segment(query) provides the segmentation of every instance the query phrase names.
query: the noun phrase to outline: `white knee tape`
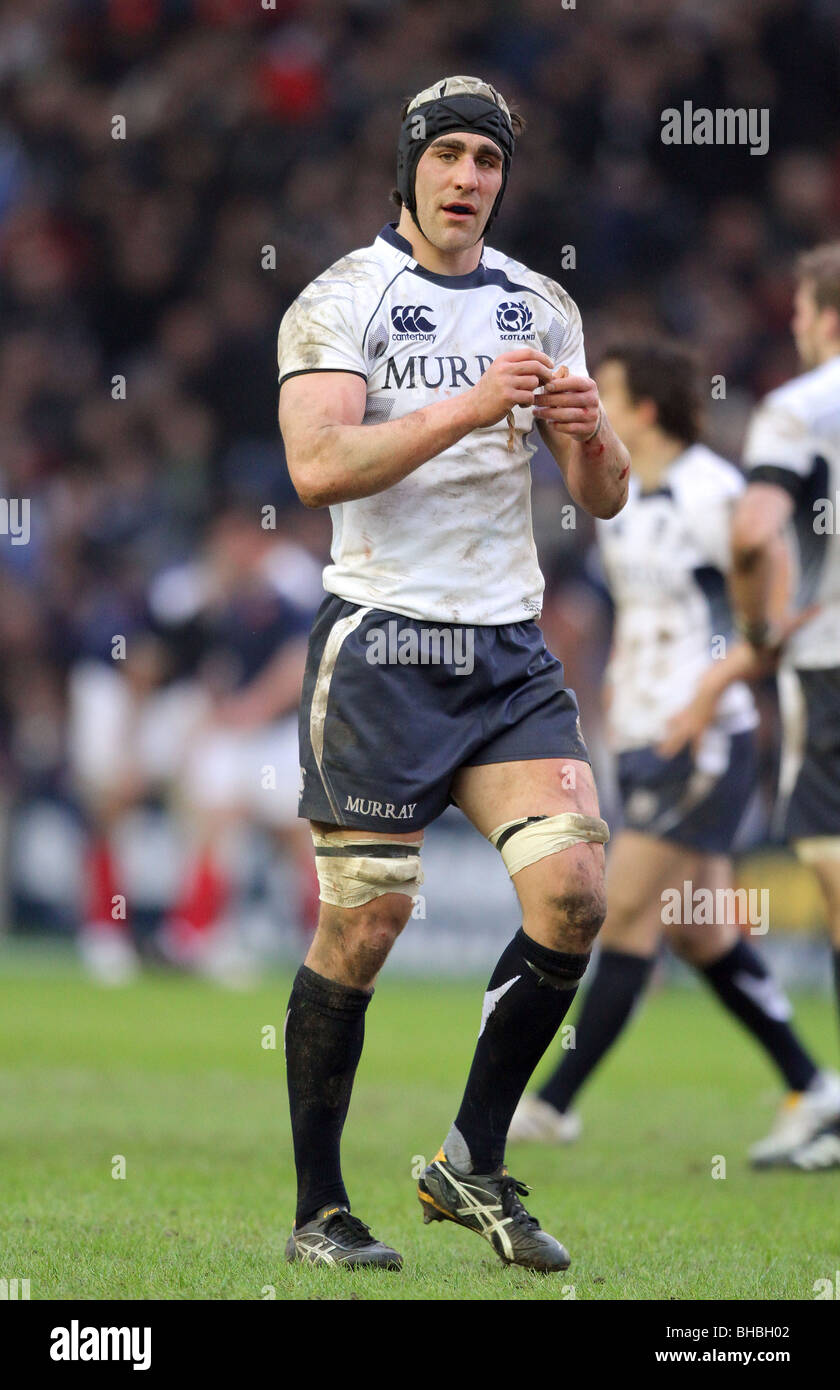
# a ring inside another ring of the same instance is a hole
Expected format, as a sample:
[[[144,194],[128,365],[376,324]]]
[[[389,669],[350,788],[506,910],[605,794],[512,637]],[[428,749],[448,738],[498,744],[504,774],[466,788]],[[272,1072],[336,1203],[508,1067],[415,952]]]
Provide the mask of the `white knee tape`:
[[[337,906],[349,908],[361,906],[382,895],[395,892],[413,897],[424,880],[420,862],[420,843],[386,841],[364,838],[364,833],[354,837],[349,831],[345,839],[312,831],[321,901]]]
[[[511,876],[528,866],[547,856],[569,848],[576,844],[588,842],[605,844],[609,839],[609,830],[605,820],[576,813],[566,813],[548,817],[539,816],[522,818],[499,825],[487,838],[498,849]]]
[[[796,855],[801,863],[809,865],[823,861],[835,861],[840,860],[840,837],[825,836],[803,838],[793,841],[793,847]]]

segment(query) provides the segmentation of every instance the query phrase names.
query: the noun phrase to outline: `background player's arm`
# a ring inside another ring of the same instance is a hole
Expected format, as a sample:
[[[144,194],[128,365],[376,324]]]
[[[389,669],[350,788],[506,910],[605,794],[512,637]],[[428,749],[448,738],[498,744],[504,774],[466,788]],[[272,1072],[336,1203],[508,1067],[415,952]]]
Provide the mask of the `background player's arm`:
[[[667,759],[674,758],[687,743],[695,752],[703,732],[714,720],[720,698],[731,684],[742,680],[755,681],[772,673],[778,653],[758,652],[746,642],[740,642],[722,659],[713,661],[701,678],[691,702],[669,719],[665,735],[657,749],[660,756]]]
[[[665,737],[657,750],[662,757],[674,757],[687,742],[695,749],[702,734],[715,717],[719,700],[728,687],[738,681],[756,681],[771,675],[775,670],[787,639],[814,615],[813,607],[797,613],[787,611],[791,593],[791,555],[784,538],[777,532],[767,538],[766,553],[769,571],[766,614],[772,633],[772,643],[759,649],[747,642],[739,642],[721,659],[713,661],[704,674],[690,703],[669,720]],[[734,554],[729,575],[730,590],[735,579]]]
[[[366,383],[360,376],[342,372],[301,373],[288,378],[281,387],[279,417],[290,475],[300,499],[307,507],[318,507],[373,495],[390,487],[473,430],[499,422],[514,405],[532,406],[536,389],[552,376],[552,360],[535,349],[518,349],[496,358],[475,387],[392,421],[363,425],[367,394]]]
[[[300,702],[308,643],[305,637],[290,640],[268,661],[246,687],[220,704],[214,714],[220,723],[240,728],[251,728],[281,718],[297,709]]]
[[[604,519],[615,516],[624,506],[628,495],[630,463],[628,452],[613,430],[600,403],[597,384],[588,377],[564,375],[562,367],[536,398],[534,414],[542,437],[558,464],[572,499],[591,515]],[[587,438],[598,425],[592,439]]]
[[[782,531],[793,513],[794,503],[789,493],[776,483],[758,482],[749,484],[738,503],[734,515],[732,531],[732,569],[730,577],[730,590],[734,612],[738,621],[746,630],[758,632],[774,618],[780,618],[787,606],[787,592],[783,605],[778,600],[782,568],[787,591],[790,562],[788,548],[782,537]]]

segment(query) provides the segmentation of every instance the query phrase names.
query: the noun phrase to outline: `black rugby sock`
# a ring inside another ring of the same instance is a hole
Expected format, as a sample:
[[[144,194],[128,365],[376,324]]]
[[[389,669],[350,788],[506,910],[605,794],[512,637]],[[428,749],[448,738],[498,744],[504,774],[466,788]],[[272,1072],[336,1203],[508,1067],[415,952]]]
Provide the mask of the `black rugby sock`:
[[[753,947],[741,938],[732,948],[716,961],[699,969],[727,1009],[742,1022],[768,1054],[782,1074],[791,1090],[804,1091],[817,1075],[818,1067],[802,1046],[788,1021],[791,1012],[788,1000]]]
[[[587,990],[575,1029],[575,1047],[566,1052],[561,1063],[539,1092],[540,1097],[562,1113],[568,1109],[575,1095],[621,1033],[646,987],[655,959],[604,948],[600,954],[595,974]]]
[[[340,1168],[340,1142],[364,1037],[364,1016],[372,993],[338,984],[301,965],[293,984],[285,1027],[285,1055],[298,1190],[296,1225],[301,1227],[328,1204],[350,1206]]]
[[[458,1170],[483,1174],[494,1172],[502,1165],[507,1133],[514,1110],[531,1075],[569,1009],[589,959],[588,954],[571,954],[549,950],[519,930],[498,961],[485,994],[479,1037],[460,1109],[444,1145],[446,1156]]]

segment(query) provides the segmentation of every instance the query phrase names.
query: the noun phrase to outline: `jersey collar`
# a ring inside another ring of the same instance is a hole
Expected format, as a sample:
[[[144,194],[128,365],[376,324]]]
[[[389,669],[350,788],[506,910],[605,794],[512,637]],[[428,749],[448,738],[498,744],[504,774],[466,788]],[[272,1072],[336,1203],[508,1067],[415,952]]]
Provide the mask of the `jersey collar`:
[[[488,284],[488,273],[484,263],[482,249],[482,258],[475,270],[464,275],[444,275],[433,272],[420,265],[415,261],[411,245],[406,238],[397,232],[395,223],[387,223],[377,236],[395,249],[409,257],[411,262],[410,268],[411,272],[428,281],[448,289],[467,289]]]
[[[648,500],[657,497],[664,497],[669,498],[673,496],[672,488],[666,484],[660,484],[655,488],[645,491],[640,488],[638,494],[640,500]]]

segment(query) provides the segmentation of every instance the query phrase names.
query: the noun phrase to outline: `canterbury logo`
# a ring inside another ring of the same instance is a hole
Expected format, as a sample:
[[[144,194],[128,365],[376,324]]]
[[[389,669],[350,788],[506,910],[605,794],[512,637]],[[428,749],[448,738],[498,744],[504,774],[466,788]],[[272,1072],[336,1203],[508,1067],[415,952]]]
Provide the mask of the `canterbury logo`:
[[[391,312],[392,323],[397,334],[417,336],[432,336],[437,332],[437,327],[429,316],[432,312],[430,306],[425,305],[417,306],[395,306]]]
[[[520,335],[530,332],[533,327],[533,314],[530,308],[522,301],[505,301],[498,305],[495,316],[497,327],[503,335]]]

